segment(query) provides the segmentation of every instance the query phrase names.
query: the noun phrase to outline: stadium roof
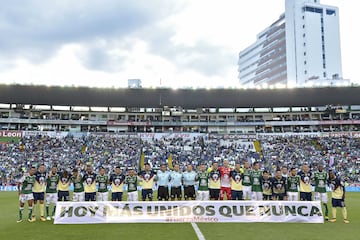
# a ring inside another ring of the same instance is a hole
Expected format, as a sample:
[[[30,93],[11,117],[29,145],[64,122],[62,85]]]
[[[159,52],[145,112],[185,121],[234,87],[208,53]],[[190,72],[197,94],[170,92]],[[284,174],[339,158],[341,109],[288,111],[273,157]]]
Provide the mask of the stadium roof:
[[[264,89],[260,90],[254,89],[213,89],[209,90],[205,89],[176,89],[178,90],[160,88],[156,89],[147,89],[143,88],[135,89],[128,88],[122,89],[75,87],[54,87],[26,85],[0,85],[0,103],[44,105],[83,106],[116,107],[143,107],[180,106],[184,108],[220,107],[224,108],[237,107],[297,107],[335,105],[360,105],[360,87],[346,87],[308,88],[286,89]]]

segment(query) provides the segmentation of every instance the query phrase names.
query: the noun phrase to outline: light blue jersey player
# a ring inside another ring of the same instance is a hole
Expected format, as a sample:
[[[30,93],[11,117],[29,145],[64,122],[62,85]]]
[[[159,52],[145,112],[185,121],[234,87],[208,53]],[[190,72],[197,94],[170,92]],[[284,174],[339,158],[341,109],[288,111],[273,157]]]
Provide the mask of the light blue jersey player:
[[[186,171],[183,174],[184,195],[185,200],[191,199],[194,200],[196,199],[195,188],[197,174],[194,170],[193,172],[193,168],[191,164],[188,164],[187,167]]]
[[[167,171],[167,167],[166,164],[161,164],[160,169],[157,173],[155,179],[156,183],[157,181],[158,189],[158,201],[165,200],[167,201],[169,198],[169,194],[168,189],[170,178],[170,173],[171,172]]]
[[[174,165],[174,169],[170,174],[170,183],[171,187],[170,196],[172,201],[176,200],[174,199],[181,200],[182,198],[182,186],[183,174],[184,173],[180,172],[180,168],[178,164],[176,164]]]

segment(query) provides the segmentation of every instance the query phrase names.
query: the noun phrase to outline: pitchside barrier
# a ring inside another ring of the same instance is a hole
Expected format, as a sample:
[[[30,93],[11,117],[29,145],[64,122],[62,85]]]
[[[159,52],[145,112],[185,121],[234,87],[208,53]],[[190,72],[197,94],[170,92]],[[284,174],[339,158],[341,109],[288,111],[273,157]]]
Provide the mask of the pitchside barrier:
[[[169,223],[192,222],[287,222],[310,223],[324,223],[324,219],[320,202],[318,201],[213,201],[172,201],[168,202],[160,201],[152,202],[57,202],[54,224],[89,224],[112,223]]]

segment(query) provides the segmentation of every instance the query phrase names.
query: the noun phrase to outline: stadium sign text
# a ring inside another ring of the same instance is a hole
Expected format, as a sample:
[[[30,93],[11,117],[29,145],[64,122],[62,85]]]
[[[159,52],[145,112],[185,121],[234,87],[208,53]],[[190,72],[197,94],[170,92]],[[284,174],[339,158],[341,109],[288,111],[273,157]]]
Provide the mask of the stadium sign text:
[[[2,130],[4,131],[0,131],[0,137],[4,137],[17,138],[22,138],[23,136],[22,131],[14,131]]]
[[[54,224],[76,224],[99,223],[121,223],[144,222],[172,223],[181,222],[292,222],[315,223],[323,223],[323,217],[320,202],[314,202],[264,201],[188,201],[176,201],[172,202],[58,202]]]

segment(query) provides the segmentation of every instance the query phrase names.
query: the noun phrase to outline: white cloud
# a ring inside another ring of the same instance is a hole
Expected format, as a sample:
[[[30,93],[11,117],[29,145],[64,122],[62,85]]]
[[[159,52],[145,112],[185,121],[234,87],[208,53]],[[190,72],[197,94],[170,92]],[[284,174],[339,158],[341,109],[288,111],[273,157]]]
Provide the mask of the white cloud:
[[[118,1],[106,0],[106,5],[96,1],[94,5],[84,1],[78,1],[75,6],[65,1],[57,2],[56,11],[42,11],[41,8],[48,9],[48,2],[32,0],[23,6],[12,3],[0,10],[0,49],[2,53],[0,57],[0,83],[14,83],[56,85],[73,85],[111,87],[127,87],[127,79],[140,77],[145,87],[160,85],[167,86],[181,87],[186,86],[224,86],[237,85],[237,59],[239,51],[255,41],[256,35],[279,17],[284,10],[284,0],[269,1],[265,0],[242,1],[236,0],[200,0],[194,1],[188,0],[156,1],[149,7],[148,1]],[[359,4],[356,0],[339,1],[331,0],[322,0],[326,4],[339,6],[340,11],[342,52],[344,77],[360,83],[360,76],[355,65],[359,49],[359,34],[355,34],[354,23],[358,22],[356,10]]]

